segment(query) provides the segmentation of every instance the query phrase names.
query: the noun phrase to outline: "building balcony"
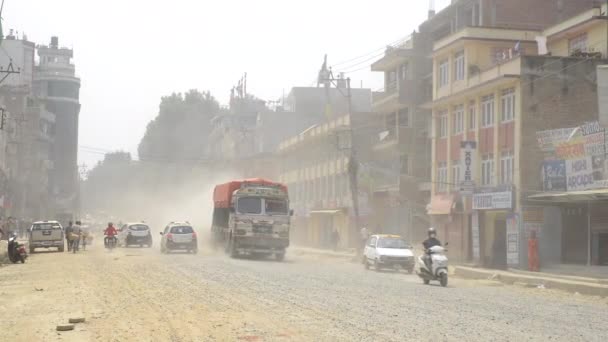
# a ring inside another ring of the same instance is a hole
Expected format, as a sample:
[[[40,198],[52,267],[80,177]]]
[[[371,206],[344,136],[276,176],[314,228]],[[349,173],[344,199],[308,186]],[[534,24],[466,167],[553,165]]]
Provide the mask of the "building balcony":
[[[394,46],[387,46],[385,53],[380,59],[371,64],[371,71],[381,71],[383,72],[393,70],[403,63],[405,61],[417,55],[414,49],[414,36],[410,35],[404,39],[401,43]]]
[[[469,41],[510,41],[523,43],[524,42],[529,42],[537,44],[535,40],[537,36],[541,35],[540,31],[498,28],[486,27],[468,27],[436,41],[433,46],[433,55],[437,55],[443,53],[443,49],[460,42]]]
[[[393,83],[382,92],[374,92],[372,95],[372,104],[373,108],[376,113],[383,113],[395,111],[405,106],[413,105],[420,102],[420,100],[424,98],[425,94],[424,89],[420,81],[414,80],[400,80]]]
[[[485,70],[479,70],[473,65],[469,65],[469,76],[464,80],[452,83],[443,87],[437,89],[434,100],[431,105],[428,103],[423,106],[423,108],[430,108],[436,105],[440,105],[444,99],[454,96],[465,96],[472,92],[476,91],[481,87],[486,87],[502,81],[509,80],[520,77],[521,73],[521,57],[518,56]]]

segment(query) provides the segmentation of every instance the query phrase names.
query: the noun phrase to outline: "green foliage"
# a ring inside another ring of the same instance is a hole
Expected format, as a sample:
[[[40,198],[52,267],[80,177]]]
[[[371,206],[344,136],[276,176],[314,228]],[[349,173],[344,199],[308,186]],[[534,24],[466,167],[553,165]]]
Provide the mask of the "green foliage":
[[[205,153],[207,138],[210,132],[210,120],[221,111],[218,101],[208,92],[200,92],[196,90],[191,90],[184,94],[176,93],[162,98],[157,117],[148,124],[146,132],[138,147],[138,152],[140,160],[161,161],[194,160],[203,158]]]

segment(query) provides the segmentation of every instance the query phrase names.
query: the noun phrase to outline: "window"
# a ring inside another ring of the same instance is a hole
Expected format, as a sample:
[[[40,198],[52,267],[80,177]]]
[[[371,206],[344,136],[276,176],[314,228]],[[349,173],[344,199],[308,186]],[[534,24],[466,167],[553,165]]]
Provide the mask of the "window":
[[[569,40],[569,50],[570,54],[574,53],[575,52],[587,52],[587,42],[588,42],[587,38],[587,33],[584,33],[580,35],[573,38]]]
[[[448,124],[447,111],[443,111],[439,113],[437,120],[437,134],[439,138],[443,138],[447,137]]]
[[[513,180],[514,163],[513,152],[511,151],[504,151],[501,153],[500,170],[501,173],[500,178],[501,184],[512,184]]]
[[[503,90],[502,94],[501,103],[501,122],[506,122],[514,120],[515,104],[515,93],[513,88],[509,89]]]
[[[454,55],[454,77],[455,81],[464,80],[465,76],[465,62],[464,51],[460,51]]]
[[[287,214],[288,210],[287,201],[283,200],[273,199],[264,199],[265,205],[265,213],[268,214]]]
[[[482,128],[490,127],[494,125],[494,95],[489,95],[482,98],[481,108],[482,124]]]
[[[461,173],[460,171],[461,169],[459,160],[454,160],[452,164],[452,177],[451,184],[456,188],[458,187],[461,181]]]
[[[449,83],[449,64],[447,59],[442,61],[439,64],[439,79],[438,81],[439,87],[443,87]]]
[[[398,113],[398,125],[401,127],[410,127],[410,121],[409,108],[402,108],[404,109],[400,109]]]
[[[400,65],[399,71],[400,79],[403,80],[408,80],[409,76],[408,69],[408,63],[407,63]]]
[[[191,234],[194,232],[192,227],[188,226],[175,226],[171,227],[171,233],[176,234]]]
[[[437,192],[445,192],[447,189],[447,166],[445,162],[439,162],[437,166],[437,171],[436,184]]]
[[[403,175],[407,175],[410,173],[409,170],[409,159],[408,155],[401,155],[400,158],[400,173]]]
[[[396,89],[396,84],[397,78],[396,71],[390,71],[386,73],[386,83],[385,87],[387,91],[394,90]]]
[[[453,127],[453,133],[456,135],[462,133],[464,130],[464,105],[459,105],[455,107],[454,108],[454,112],[452,116],[453,122],[452,121]]]
[[[476,128],[476,105],[475,101],[471,101],[469,104],[468,113],[468,126],[469,130],[475,130]]]
[[[238,199],[237,204],[237,212],[244,214],[262,214],[262,202],[261,198],[257,197],[243,197]]]
[[[493,154],[487,154],[483,156],[481,165],[482,167],[482,185],[491,185],[492,183],[492,179],[494,168],[494,161]]]

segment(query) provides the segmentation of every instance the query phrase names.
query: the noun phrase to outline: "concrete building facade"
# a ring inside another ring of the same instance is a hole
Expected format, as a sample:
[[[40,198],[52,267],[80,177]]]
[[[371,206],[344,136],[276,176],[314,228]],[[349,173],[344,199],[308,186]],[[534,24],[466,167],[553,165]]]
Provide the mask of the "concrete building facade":
[[[433,199],[428,207],[434,223],[449,242],[457,259],[474,260],[478,263],[499,268],[524,265],[526,258],[525,243],[533,226],[552,226],[544,231],[541,243],[541,256],[547,262],[561,262],[561,230],[559,210],[549,207],[538,208],[538,204],[527,200],[531,194],[542,192],[541,172],[543,159],[537,146],[536,133],[542,130],[579,125],[587,121],[597,120],[596,66],[606,61],[577,55],[572,50],[562,56],[564,40],[572,42],[577,37],[576,28],[581,26],[567,21],[542,30],[475,27],[467,27],[436,41],[433,50],[433,100],[429,105],[433,114],[432,167]],[[471,166],[464,165],[461,144],[464,140],[475,142]],[[475,188],[463,187],[464,174],[471,170]],[[538,54],[546,49],[552,56]]]
[[[79,209],[79,177],[77,161],[78,145],[78,128],[80,108],[79,96],[80,80],[75,73],[75,66],[72,62],[73,50],[65,47],[59,47],[58,37],[52,37],[49,46],[38,46],[39,63],[35,72],[36,93],[42,113],[40,123],[41,127],[48,125],[50,130],[54,131],[55,137],[51,154],[52,168],[50,183],[51,190],[55,206],[54,211],[58,213],[77,213]],[[55,120],[54,126],[49,120],[54,114]]]

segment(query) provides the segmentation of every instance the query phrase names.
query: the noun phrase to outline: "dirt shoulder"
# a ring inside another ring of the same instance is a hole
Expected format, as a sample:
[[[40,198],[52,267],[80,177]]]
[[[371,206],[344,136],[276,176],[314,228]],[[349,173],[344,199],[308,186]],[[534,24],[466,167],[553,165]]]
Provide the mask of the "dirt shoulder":
[[[74,255],[69,253],[36,253],[23,265],[3,265],[0,269],[0,317],[4,317],[3,336],[13,336],[20,341],[159,341],[294,340],[289,331],[273,318],[266,317],[264,313],[255,310],[255,305],[246,305],[252,300],[228,294],[222,289],[196,281],[186,274],[174,272],[168,262],[151,250],[119,249],[110,254],[101,248]],[[86,324],[77,324],[74,331],[56,332],[56,325],[66,323],[73,317],[86,317]]]

